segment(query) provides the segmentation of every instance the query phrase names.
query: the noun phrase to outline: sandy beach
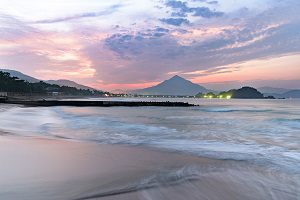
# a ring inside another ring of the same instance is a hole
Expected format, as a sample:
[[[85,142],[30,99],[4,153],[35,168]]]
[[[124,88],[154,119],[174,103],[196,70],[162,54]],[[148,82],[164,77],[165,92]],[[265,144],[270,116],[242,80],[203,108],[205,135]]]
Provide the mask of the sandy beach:
[[[121,188],[128,183],[134,183],[157,172],[163,173],[162,169],[175,169],[180,168],[188,164],[207,164],[219,163],[216,160],[203,158],[199,159],[191,156],[183,156],[172,153],[164,153],[131,147],[125,147],[114,145],[107,145],[91,144],[80,142],[58,140],[5,137],[0,137],[0,156],[1,162],[0,169],[1,173],[0,190],[0,199],[83,199],[92,196],[112,196],[109,198],[114,198],[118,195],[136,190],[138,185],[133,185],[115,192],[114,189]],[[126,194],[130,200],[134,196]]]
[[[165,152],[160,152],[152,150],[114,145],[94,144],[74,141],[38,138],[9,137],[3,133],[0,139],[0,157],[1,161],[0,170],[1,174],[0,189],[0,199],[23,200],[82,199],[186,199],[228,199],[260,199],[271,195],[264,192],[253,194],[257,188],[248,186],[246,178],[254,175],[250,172],[239,174],[235,171],[234,176],[230,172],[208,169],[218,166],[225,165],[224,161]],[[203,169],[203,177],[194,171],[193,166]],[[240,179],[244,179],[244,185],[239,184]],[[283,195],[282,200],[289,196]],[[281,196],[280,192],[276,196]]]

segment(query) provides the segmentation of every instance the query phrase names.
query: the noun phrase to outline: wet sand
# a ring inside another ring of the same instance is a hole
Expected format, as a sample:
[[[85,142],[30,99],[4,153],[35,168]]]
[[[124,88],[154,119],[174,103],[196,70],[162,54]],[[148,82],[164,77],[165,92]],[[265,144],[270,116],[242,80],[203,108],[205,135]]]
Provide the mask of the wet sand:
[[[91,144],[89,143],[59,140],[5,137],[3,134],[0,138],[0,158],[1,162],[0,169],[1,174],[0,187],[0,199],[15,199],[79,199],[103,192],[103,196],[112,194],[111,188],[122,187],[128,183],[133,183],[156,172],[166,168],[171,169],[176,169],[188,164],[210,164],[217,163],[217,160],[203,158],[201,159],[190,156],[185,156],[172,153],[165,153],[137,148],[114,145]],[[126,191],[119,191],[119,193],[129,192],[135,188],[126,188]]]
[[[0,169],[1,176],[0,183],[0,200],[56,200],[103,199],[107,200],[116,199],[132,200],[137,199],[198,199],[217,200],[226,199],[230,200],[239,199],[275,199],[297,199],[297,184],[293,191],[284,187],[284,179],[273,173],[267,174],[259,169],[253,173],[251,168],[242,171],[226,170],[218,170],[218,166],[227,165],[235,166],[234,162],[172,153],[162,152],[141,148],[99,144],[63,140],[10,136],[6,133],[0,134],[0,158],[1,162]],[[269,182],[274,185],[264,185]]]

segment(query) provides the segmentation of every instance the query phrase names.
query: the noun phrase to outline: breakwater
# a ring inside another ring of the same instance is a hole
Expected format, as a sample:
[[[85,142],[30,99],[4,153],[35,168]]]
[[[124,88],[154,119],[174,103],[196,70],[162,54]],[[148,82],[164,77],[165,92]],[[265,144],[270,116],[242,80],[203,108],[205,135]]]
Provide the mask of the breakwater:
[[[141,101],[134,102],[126,101],[62,101],[52,100],[32,101],[16,101],[6,100],[4,101],[0,101],[0,103],[15,104],[25,105],[30,106],[74,106],[85,107],[89,106],[98,107],[102,107],[123,106],[135,107],[140,106],[155,106],[174,107],[188,107],[195,106],[197,105],[186,103],[188,102],[171,102],[167,101],[163,102]]]

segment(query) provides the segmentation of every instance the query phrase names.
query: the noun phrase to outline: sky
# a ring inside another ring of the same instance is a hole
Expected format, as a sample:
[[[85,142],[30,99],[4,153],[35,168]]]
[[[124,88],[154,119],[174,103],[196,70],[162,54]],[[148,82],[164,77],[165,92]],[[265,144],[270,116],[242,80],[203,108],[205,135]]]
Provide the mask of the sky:
[[[27,0],[0,0],[0,68],[17,70],[34,77],[45,80],[56,79],[67,79],[99,89],[109,91],[116,89],[128,90],[148,87],[170,78],[174,75],[178,75],[208,88],[216,90],[223,90],[247,86],[261,87],[266,86],[300,89],[300,0],[188,0],[184,1],[170,0]]]

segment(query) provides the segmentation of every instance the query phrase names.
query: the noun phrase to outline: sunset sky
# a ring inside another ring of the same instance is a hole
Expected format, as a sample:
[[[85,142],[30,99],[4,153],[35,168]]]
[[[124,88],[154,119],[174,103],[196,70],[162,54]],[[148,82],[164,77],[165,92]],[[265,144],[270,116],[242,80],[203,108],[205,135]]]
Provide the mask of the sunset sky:
[[[154,85],[177,74],[183,77],[210,89],[221,90],[248,85],[257,87],[266,86],[292,88],[300,88],[300,0],[192,0],[186,1],[164,0],[30,0],[0,0],[0,68],[17,70],[36,78],[47,80],[52,79],[67,79],[96,88],[104,90],[145,88]]]

